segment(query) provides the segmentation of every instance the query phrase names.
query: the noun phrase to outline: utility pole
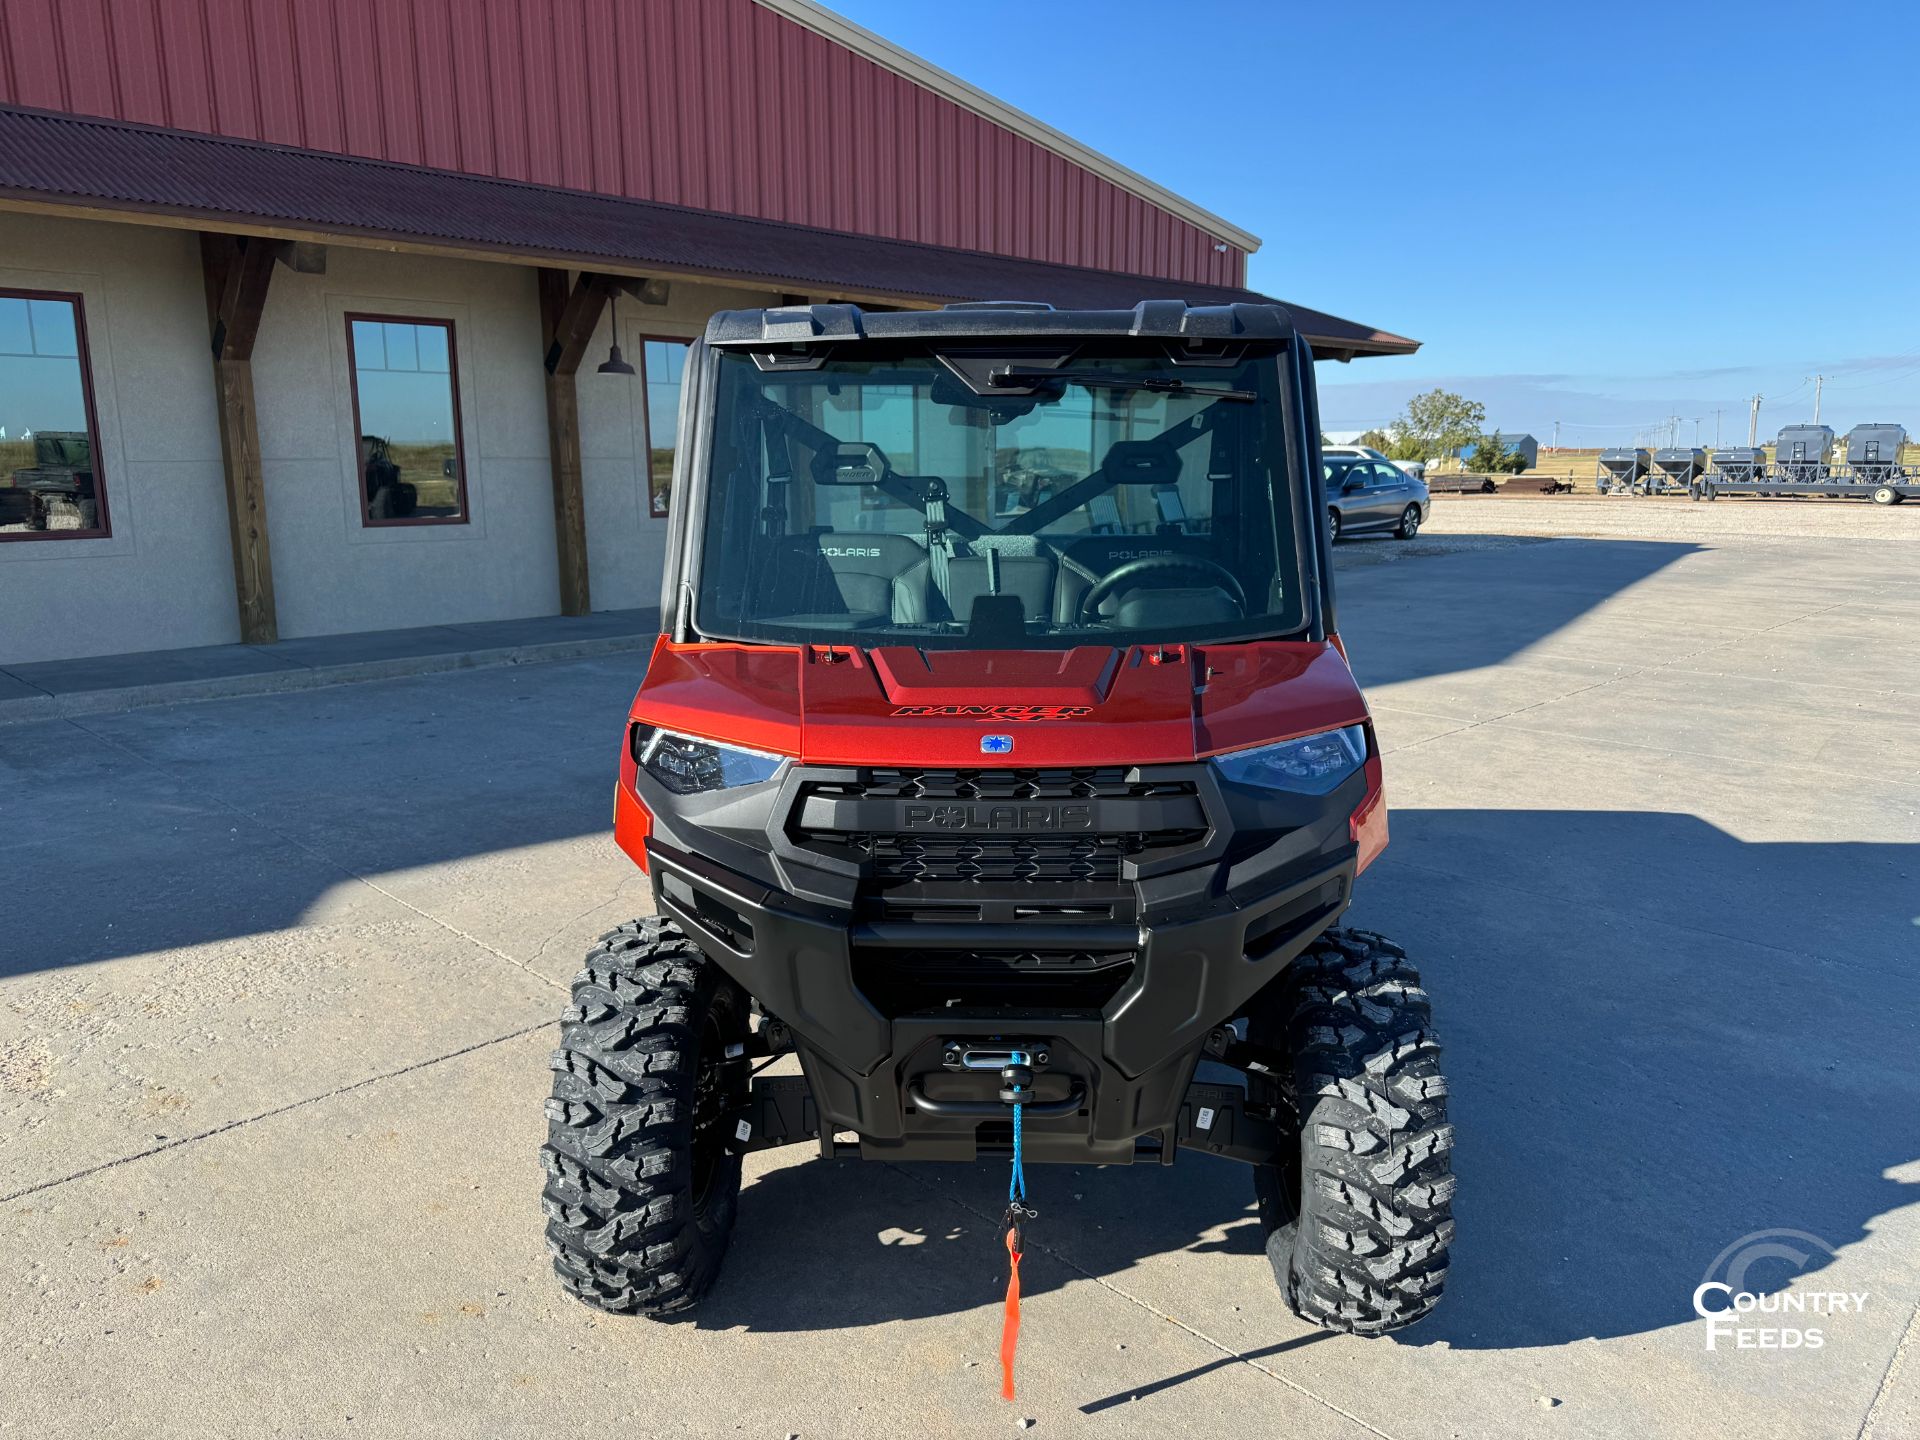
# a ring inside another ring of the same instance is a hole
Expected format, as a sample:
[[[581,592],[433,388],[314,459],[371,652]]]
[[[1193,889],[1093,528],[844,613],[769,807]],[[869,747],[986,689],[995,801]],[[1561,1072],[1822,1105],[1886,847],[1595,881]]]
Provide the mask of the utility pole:
[[[1717,452],[1721,447],[1721,423],[1722,411],[1716,408],[1715,415],[1716,424],[1714,448]]]
[[[1815,391],[1813,413],[1813,423],[1818,425],[1820,418],[1822,391],[1824,379],[1824,375],[1817,375],[1813,378],[1815,382]]]
[[[1763,397],[1757,393],[1750,401],[1749,448],[1757,448],[1757,424]]]
[[[1694,417],[1693,422],[1695,426],[1694,447],[1698,449],[1700,438],[1700,429],[1703,417]]]
[[[1560,443],[1561,421],[1555,420],[1554,425],[1553,448],[1558,451]]]

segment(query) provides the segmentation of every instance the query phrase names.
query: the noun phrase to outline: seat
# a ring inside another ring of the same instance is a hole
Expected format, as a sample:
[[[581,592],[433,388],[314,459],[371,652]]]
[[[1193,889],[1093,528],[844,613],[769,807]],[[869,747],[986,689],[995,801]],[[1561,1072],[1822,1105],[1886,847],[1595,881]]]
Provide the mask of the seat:
[[[882,533],[817,533],[780,537],[760,578],[758,612],[771,620],[779,617],[841,620],[855,626],[882,621],[917,623],[928,619],[928,556],[924,546],[908,536]]]

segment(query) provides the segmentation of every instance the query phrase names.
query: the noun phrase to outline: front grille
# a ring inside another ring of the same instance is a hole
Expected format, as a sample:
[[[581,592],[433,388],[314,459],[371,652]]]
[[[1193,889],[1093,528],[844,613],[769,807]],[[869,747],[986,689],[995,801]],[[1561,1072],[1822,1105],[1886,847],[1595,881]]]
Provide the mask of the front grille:
[[[875,886],[958,887],[1007,884],[1119,885],[1123,861],[1157,848],[1191,843],[1203,836],[1194,783],[1183,779],[1156,779],[1121,766],[1041,769],[875,769],[858,771],[858,779],[813,782],[802,789],[796,820],[812,798],[835,802],[878,802],[878,813],[897,815],[908,807],[935,806],[934,824],[916,829],[796,827],[793,838],[802,845],[861,862],[863,878]],[[1097,828],[1066,833],[1012,824],[1006,833],[986,833],[970,828],[968,816],[1014,807],[1089,804],[1097,817],[1101,802],[1184,800],[1191,825],[1146,831]],[[956,826],[951,834],[938,828],[950,812]]]
[[[1068,837],[1000,837],[980,836],[928,837],[863,833],[845,838],[849,850],[872,863],[871,875],[877,881],[911,883],[1020,882],[1030,881],[1119,882],[1122,857],[1139,853],[1146,848],[1146,837],[1137,835],[1088,835]]]

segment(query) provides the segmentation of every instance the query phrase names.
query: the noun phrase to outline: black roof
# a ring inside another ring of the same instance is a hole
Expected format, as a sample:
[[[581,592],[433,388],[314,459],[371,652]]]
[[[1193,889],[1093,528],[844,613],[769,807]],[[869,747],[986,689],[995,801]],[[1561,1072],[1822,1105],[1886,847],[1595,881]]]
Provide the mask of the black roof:
[[[1129,309],[1057,309],[1044,303],[1012,301],[952,304],[936,310],[871,311],[849,303],[722,311],[710,319],[705,338],[712,344],[743,347],[857,339],[912,339],[1022,337],[1038,335],[1287,341],[1297,334],[1291,313],[1281,305],[1245,303],[1191,306],[1178,299],[1144,300]]]

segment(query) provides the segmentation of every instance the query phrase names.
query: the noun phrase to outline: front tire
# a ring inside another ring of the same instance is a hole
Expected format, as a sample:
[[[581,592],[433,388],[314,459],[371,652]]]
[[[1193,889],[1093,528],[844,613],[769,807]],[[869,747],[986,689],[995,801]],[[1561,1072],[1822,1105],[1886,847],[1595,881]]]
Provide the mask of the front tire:
[[[1453,1230],[1451,1155],[1453,1136],[1427,996],[1401,948],[1371,932],[1331,930],[1294,963],[1271,996],[1249,1018],[1249,1042],[1293,1057],[1291,1076],[1250,1076],[1251,1098],[1274,1105],[1283,1127],[1297,1126],[1297,1142],[1255,1173],[1255,1190],[1269,1258],[1290,1310],[1321,1328],[1363,1335],[1379,1335],[1409,1325],[1431,1311],[1443,1291]]]
[[[562,1016],[561,1047],[553,1054],[554,1086],[546,1108],[550,1129],[542,1154],[547,1242],[558,1279],[574,1296],[604,1311],[661,1315],[691,1308],[714,1283],[730,1239],[740,1187],[741,1159],[726,1143],[725,1118],[745,1099],[747,1062],[726,1052],[748,1038],[748,1007],[745,994],[669,922],[647,918],[602,935],[572,985],[572,1002]]]
[[[1416,537],[1421,523],[1420,513],[1417,505],[1409,504],[1404,510],[1394,533],[1398,539],[1411,540]]]
[[[1329,508],[1329,532],[1331,541],[1338,541],[1341,537],[1342,527],[1341,514],[1337,509]]]
[[[1889,506],[1899,503],[1902,497],[1899,491],[1891,486],[1880,486],[1873,491],[1872,498],[1874,503],[1884,506]]]

